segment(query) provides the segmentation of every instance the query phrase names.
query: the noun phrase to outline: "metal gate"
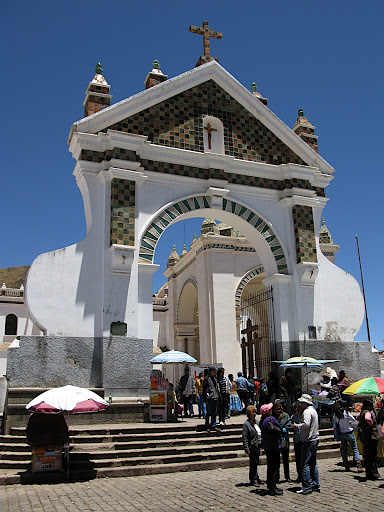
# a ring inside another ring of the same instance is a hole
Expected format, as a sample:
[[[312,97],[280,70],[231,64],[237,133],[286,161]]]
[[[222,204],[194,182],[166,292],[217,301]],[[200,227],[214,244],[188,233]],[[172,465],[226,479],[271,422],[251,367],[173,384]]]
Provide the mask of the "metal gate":
[[[276,360],[276,350],[274,324],[272,287],[268,287],[265,291],[257,292],[247,296],[241,300],[241,337],[242,359],[243,375],[251,375],[266,379],[271,369],[271,360]]]

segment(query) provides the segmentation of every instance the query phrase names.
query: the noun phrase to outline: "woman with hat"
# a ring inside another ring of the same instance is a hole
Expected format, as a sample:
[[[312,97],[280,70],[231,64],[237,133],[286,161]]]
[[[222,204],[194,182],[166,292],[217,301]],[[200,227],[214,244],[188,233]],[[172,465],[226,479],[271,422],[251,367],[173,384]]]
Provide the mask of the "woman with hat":
[[[262,405],[260,409],[261,417],[259,424],[262,434],[263,447],[266,454],[267,462],[267,485],[271,495],[276,496],[283,494],[283,490],[276,487],[279,478],[280,458],[281,440],[283,432],[282,428],[278,421],[272,416],[273,403]]]
[[[301,494],[309,494],[315,491],[320,492],[319,476],[316,457],[319,440],[318,416],[313,406],[312,397],[307,394],[303,394],[298,400],[302,409],[302,421],[299,423],[294,423],[292,428],[300,430],[302,445],[302,453],[301,457],[302,467],[302,488],[296,493]]]

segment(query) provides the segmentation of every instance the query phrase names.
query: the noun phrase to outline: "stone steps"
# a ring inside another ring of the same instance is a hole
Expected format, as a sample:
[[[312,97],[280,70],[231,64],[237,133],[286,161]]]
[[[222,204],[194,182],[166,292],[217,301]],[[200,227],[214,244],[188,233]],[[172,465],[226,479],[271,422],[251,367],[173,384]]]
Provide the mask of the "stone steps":
[[[176,472],[188,467],[192,469],[212,469],[216,467],[225,468],[248,464],[248,458],[242,450],[241,436],[242,426],[240,422],[225,426],[221,432],[213,432],[209,434],[202,430],[202,426],[194,424],[130,425],[109,425],[102,428],[95,426],[80,427],[74,426],[70,428],[71,447],[70,452],[70,479],[79,479],[109,476],[132,476],[142,474]],[[30,472],[31,448],[26,444],[25,427],[13,427],[10,435],[0,436],[1,455],[0,460],[0,483],[7,481],[39,481],[40,476],[45,481],[50,478],[45,474],[34,475]],[[339,456],[339,444],[333,440],[333,429],[323,429],[318,454],[319,458]],[[291,456],[294,461],[293,443],[291,443]],[[61,480],[52,473],[51,477],[56,481]],[[265,460],[262,456],[261,463]]]

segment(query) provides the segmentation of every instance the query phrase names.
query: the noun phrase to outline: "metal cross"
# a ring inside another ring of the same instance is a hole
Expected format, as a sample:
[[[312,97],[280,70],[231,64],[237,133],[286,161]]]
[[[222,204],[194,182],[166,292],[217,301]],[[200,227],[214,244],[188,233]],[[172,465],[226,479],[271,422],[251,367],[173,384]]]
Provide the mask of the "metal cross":
[[[209,57],[210,55],[210,43],[209,38],[212,37],[217,39],[221,39],[222,37],[222,33],[210,30],[209,31],[209,26],[208,21],[203,21],[203,27],[191,26],[189,27],[189,31],[195,33],[202,35],[203,35],[203,39],[204,55]]]

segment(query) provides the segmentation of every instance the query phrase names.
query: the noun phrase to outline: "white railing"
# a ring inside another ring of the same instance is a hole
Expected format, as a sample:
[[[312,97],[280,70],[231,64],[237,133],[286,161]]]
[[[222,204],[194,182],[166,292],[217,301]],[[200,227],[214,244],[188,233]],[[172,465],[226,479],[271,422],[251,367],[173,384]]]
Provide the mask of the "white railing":
[[[24,291],[23,287],[22,289],[8,288],[3,287],[1,288],[0,289],[0,301],[4,302],[5,301],[12,301],[23,302]]]
[[[167,299],[163,298],[161,298],[153,297],[152,300],[153,305],[167,306]]]

